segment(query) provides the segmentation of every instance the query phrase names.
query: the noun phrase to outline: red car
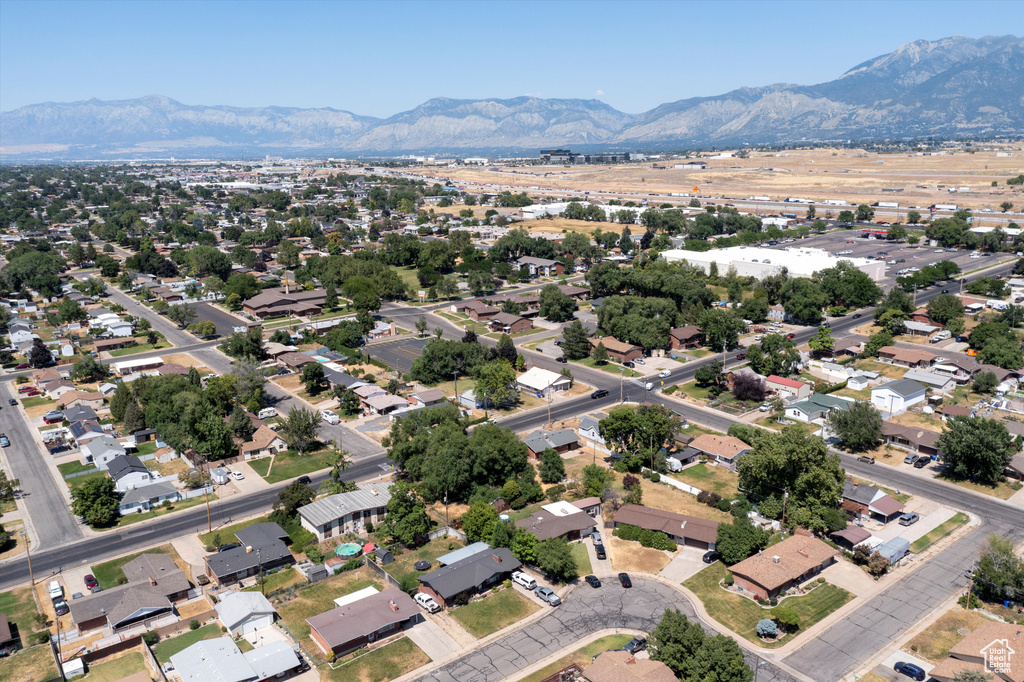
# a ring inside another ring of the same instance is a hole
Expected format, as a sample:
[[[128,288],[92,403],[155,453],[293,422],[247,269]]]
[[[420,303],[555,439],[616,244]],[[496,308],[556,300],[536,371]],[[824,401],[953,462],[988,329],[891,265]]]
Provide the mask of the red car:
[[[22,370],[31,368],[29,363],[21,363],[17,365],[16,365],[14,369],[17,370]]]
[[[92,574],[87,574],[84,578],[85,586],[86,584],[87,589],[92,590],[94,587],[98,586],[98,582]]]
[[[31,391],[37,390],[36,388],[30,385],[26,385],[18,388],[18,393],[25,393]]]
[[[794,333],[789,333],[788,335],[787,333],[787,338],[792,339],[796,338]]]

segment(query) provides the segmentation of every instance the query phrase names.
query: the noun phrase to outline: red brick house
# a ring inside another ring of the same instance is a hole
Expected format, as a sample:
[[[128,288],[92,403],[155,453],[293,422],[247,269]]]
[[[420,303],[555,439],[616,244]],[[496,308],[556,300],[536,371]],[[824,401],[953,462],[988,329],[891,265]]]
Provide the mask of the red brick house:
[[[378,593],[338,607],[307,619],[310,629],[310,637],[325,655],[341,656],[398,632],[409,622],[415,622],[420,616],[419,607],[409,595],[399,589],[387,589]]]
[[[698,327],[694,325],[689,325],[676,328],[670,330],[670,346],[672,350],[680,350],[699,347],[704,344],[705,340],[704,332]]]
[[[499,312],[491,317],[489,321],[489,325],[492,332],[500,332],[512,335],[533,329],[534,325],[531,321],[521,316],[503,312]]]
[[[837,551],[819,539],[800,535],[793,535],[779,543],[730,567],[736,586],[756,599],[768,599],[819,574],[823,569],[835,562]]]
[[[596,349],[599,344],[603,344],[608,353],[609,357],[620,362],[632,361],[643,356],[643,349],[639,346],[620,341],[611,336],[607,336],[602,338],[593,338],[589,339],[592,349]]]

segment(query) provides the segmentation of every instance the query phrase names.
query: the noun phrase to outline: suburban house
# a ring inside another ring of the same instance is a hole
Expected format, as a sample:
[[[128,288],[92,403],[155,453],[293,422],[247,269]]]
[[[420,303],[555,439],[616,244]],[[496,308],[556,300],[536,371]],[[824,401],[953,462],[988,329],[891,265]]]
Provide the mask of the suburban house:
[[[293,563],[294,559],[284,540],[289,536],[277,523],[265,522],[252,525],[236,532],[235,536],[241,544],[235,548],[209,555],[205,557],[206,574],[219,585],[240,581],[247,577],[259,575],[261,569],[265,573],[272,569]]]
[[[774,375],[769,375],[765,380],[765,387],[784,399],[791,398],[802,399],[810,396],[813,390],[811,386],[804,382]]]
[[[958,384],[952,377],[932,372],[914,369],[911,369],[904,373],[903,379],[912,380],[924,385],[928,389],[940,394],[945,394],[950,392],[956,388]]]
[[[381,393],[370,397],[365,400],[367,411],[371,414],[386,415],[400,408],[409,407],[408,400],[402,397],[385,393]]]
[[[871,533],[860,526],[851,524],[843,530],[831,533],[830,536],[836,543],[848,550],[852,551],[859,545],[873,537]]]
[[[1024,630],[1020,625],[1009,622],[985,620],[980,626],[949,649],[949,656],[943,660],[929,672],[930,677],[939,682],[952,682],[960,673],[968,671],[990,676],[994,682],[1024,682],[1024,636]],[[994,661],[999,661],[1000,672],[993,676],[993,665]]]
[[[553,260],[534,257],[523,256],[514,262],[515,269],[520,270],[526,268],[529,272],[531,278],[538,277],[549,277],[558,276],[564,274],[564,266],[561,262]]]
[[[126,563],[121,569],[128,582],[106,590],[69,601],[73,621],[80,631],[109,627],[115,632],[134,626],[145,624],[174,612],[173,603],[187,599],[190,585],[187,577],[167,554],[145,553]]]
[[[499,312],[491,317],[489,321],[489,327],[492,332],[499,332],[512,335],[533,329],[534,326],[532,321],[521,316],[509,313]]]
[[[354,491],[330,495],[312,502],[298,509],[302,527],[315,534],[320,542],[336,535],[361,532],[367,523],[379,524],[385,515],[390,497],[390,483],[375,483],[360,486]]]
[[[240,451],[246,460],[255,459],[286,451],[288,446],[285,440],[266,425],[261,425],[253,434],[251,440],[240,445]]]
[[[288,351],[277,356],[276,361],[282,368],[296,371],[307,365],[316,361],[310,356],[300,352]]]
[[[522,441],[527,445],[529,456],[534,459],[539,458],[543,451],[549,448],[554,450],[560,454],[580,448],[578,435],[571,429],[566,428],[555,431],[537,430],[527,435]]]
[[[425,389],[420,391],[410,394],[409,398],[409,402],[412,406],[419,407],[430,407],[443,404],[447,401],[444,394],[440,389]]]
[[[906,333],[912,336],[928,336],[942,329],[939,326],[926,323],[906,320],[903,325]]]
[[[513,556],[508,548],[495,548],[488,551],[481,552],[418,577],[420,584],[419,591],[430,595],[444,607],[456,604],[468,602],[469,598],[502,582],[522,566],[521,562]]]
[[[325,655],[342,656],[377,640],[392,635],[410,623],[418,622],[421,617],[419,607],[409,595],[399,589],[387,589],[378,593],[369,595],[307,619],[310,629],[310,636]]]
[[[614,519],[615,528],[621,525],[631,525],[645,529],[663,532],[671,539],[680,544],[711,550],[715,548],[719,523],[713,521],[668,511],[630,504],[624,504],[616,513]]]
[[[97,421],[98,417],[95,411],[92,407],[81,405],[74,405],[63,410],[65,419],[70,423],[82,421]]]
[[[1024,482],[1024,454],[1019,453],[1014,455],[1004,471],[1004,475],[1015,480]]]
[[[941,419],[945,422],[952,417],[970,417],[974,415],[974,408],[969,406],[962,406],[942,404],[935,408],[935,413],[940,415]]]
[[[205,682],[255,682],[282,677],[302,669],[303,663],[289,642],[278,640],[271,641],[244,653],[230,636],[225,635],[214,639],[202,640],[171,656],[170,661],[176,676],[184,682],[200,681]]]
[[[682,327],[671,329],[669,341],[671,350],[681,350],[700,347],[705,341],[705,336],[703,331],[698,327],[694,325],[687,325]]]
[[[593,517],[574,504],[563,501],[542,505],[541,510],[524,519],[517,521],[516,526],[526,529],[541,541],[552,538],[563,538],[567,541],[573,541],[590,534],[596,530],[596,522]]]
[[[149,510],[160,505],[166,501],[175,502],[181,497],[177,489],[170,481],[158,481],[127,490],[120,499],[118,507],[122,515]]]
[[[786,417],[807,423],[826,418],[832,410],[848,410],[853,401],[829,394],[817,393],[812,393],[807,399],[788,405],[785,411]]]
[[[878,354],[878,358],[880,362],[902,366],[908,368],[921,368],[930,367],[938,356],[925,350],[900,348],[895,346],[884,346],[879,349]]]
[[[518,390],[543,397],[559,391],[569,390],[572,385],[572,378],[535,366],[531,368],[516,379]]]
[[[312,316],[320,314],[326,299],[326,293],[324,289],[316,289],[309,291],[299,289],[286,292],[283,287],[273,289],[266,289],[244,302],[242,311],[254,317],[262,319],[278,316]]]
[[[117,362],[110,365],[116,376],[123,377],[138,373],[158,368],[164,364],[162,357],[154,357],[152,358],[144,358]]]
[[[372,340],[383,338],[387,338],[397,335],[396,326],[393,321],[389,323],[379,320],[375,322],[374,327],[367,332],[367,337]]]
[[[864,350],[864,342],[848,337],[843,337],[834,340],[833,357],[838,357],[859,355]]]
[[[963,384],[969,382],[976,373],[980,371],[982,366],[977,362],[971,358],[947,358],[935,364],[932,368],[933,373],[953,378],[959,384]]]
[[[104,435],[79,445],[84,464],[92,464],[98,468],[105,470],[111,460],[117,457],[126,455],[125,450],[121,443],[110,435]]]
[[[643,356],[643,347],[620,341],[610,336],[606,336],[601,338],[590,338],[589,341],[593,352],[598,346],[603,344],[610,358],[619,362],[633,361]]]
[[[484,321],[488,320],[501,311],[480,301],[469,301],[458,306],[460,312],[465,312],[473,321]]]
[[[122,455],[114,458],[108,463],[107,468],[108,473],[115,482],[115,489],[121,492],[125,492],[133,488],[144,486],[152,482],[152,476],[150,471],[138,457]]]
[[[940,454],[937,443],[941,433],[917,427],[905,426],[886,421],[882,425],[882,435],[885,442],[921,455],[932,457]]]
[[[68,428],[71,438],[75,440],[80,446],[96,438],[108,435],[94,419],[89,421],[75,421],[70,424]]]
[[[98,339],[94,341],[93,348],[97,353],[105,351],[109,351],[132,346],[136,344],[135,337],[128,336],[128,337],[105,339]]]
[[[601,435],[599,429],[599,424],[600,420],[606,417],[603,413],[581,416],[577,429],[580,439],[588,441],[592,444],[604,448],[606,444],[605,440]]]
[[[899,379],[871,388],[871,404],[881,411],[892,416],[901,414],[914,405],[926,401],[926,390],[925,386],[915,381],[906,379]]]
[[[16,631],[12,633],[11,627],[6,614],[0,614],[0,655],[5,656],[13,653],[21,648],[20,637],[20,633]]]
[[[77,390],[64,392],[57,400],[58,407],[63,408],[80,406],[92,408],[94,410],[103,408],[104,402],[104,398],[102,393]]]
[[[605,651],[593,658],[592,663],[582,671],[582,679],[586,682],[678,682],[678,678],[665,663],[648,658],[637,658],[632,654],[622,649]]]
[[[737,588],[749,593],[756,599],[770,599],[816,575],[835,561],[837,551],[820,540],[802,535],[792,535],[781,542],[730,567]]]
[[[277,612],[263,594],[253,591],[229,591],[221,596],[215,607],[221,624],[231,636],[236,637],[273,625]]]
[[[852,514],[856,518],[870,518],[883,523],[887,523],[903,513],[904,505],[877,488],[866,484],[847,480],[844,485],[841,502],[841,507]]]
[[[65,394],[77,390],[73,382],[63,379],[57,379],[43,384],[41,388],[51,400],[57,400]]]
[[[730,436],[723,436],[712,434],[701,434],[692,441],[689,446],[700,453],[704,454],[718,462],[727,466],[734,467],[738,458],[750,450],[750,446],[740,439]]]

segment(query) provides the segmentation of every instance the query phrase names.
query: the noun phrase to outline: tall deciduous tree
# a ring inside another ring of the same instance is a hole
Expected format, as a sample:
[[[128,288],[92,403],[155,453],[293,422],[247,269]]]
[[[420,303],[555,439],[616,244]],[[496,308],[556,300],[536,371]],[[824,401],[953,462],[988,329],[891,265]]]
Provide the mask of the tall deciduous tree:
[[[744,326],[742,321],[724,310],[720,309],[712,309],[704,312],[699,319],[698,323],[705,336],[708,346],[716,352],[720,352],[727,348],[732,347],[737,343],[738,337]]]
[[[869,403],[865,401],[856,401],[845,410],[839,409],[833,409],[829,414],[827,420],[828,428],[837,436],[844,447],[853,452],[858,452],[872,449],[881,442],[882,434],[882,418],[880,412]]]
[[[947,428],[938,439],[937,446],[942,453],[942,461],[946,465],[948,474],[956,478],[974,480],[986,485],[994,485],[1003,479],[1003,472],[1017,451],[1013,439],[1002,422],[982,417],[952,417],[947,420]]]
[[[119,500],[113,479],[107,478],[95,478],[86,481],[77,486],[72,486],[71,492],[73,513],[81,517],[85,523],[95,527],[108,527],[113,524],[120,515],[119,510]]]
[[[321,420],[317,412],[311,409],[300,406],[293,408],[283,420],[279,432],[291,448],[296,450],[301,454],[305,454],[317,441],[317,435]]]
[[[578,567],[569,547],[563,538],[550,538],[539,543],[537,547],[537,562],[539,566],[550,577],[560,582],[568,582],[576,578],[578,574]]]

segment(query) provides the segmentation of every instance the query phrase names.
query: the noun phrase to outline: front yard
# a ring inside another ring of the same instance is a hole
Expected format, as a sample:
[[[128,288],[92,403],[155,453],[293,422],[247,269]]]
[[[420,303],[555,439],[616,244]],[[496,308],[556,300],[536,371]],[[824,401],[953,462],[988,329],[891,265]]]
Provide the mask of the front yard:
[[[669,474],[674,478],[705,491],[715,492],[723,498],[732,498],[738,494],[738,474],[725,468],[703,463],[699,463],[677,473]]]
[[[124,527],[132,524],[204,504],[205,502],[205,496],[199,496],[190,499],[173,502],[165,506],[160,506],[150,510],[141,512],[129,513],[120,517],[117,524],[114,528]]]
[[[592,573],[593,569],[590,560],[587,545],[583,542],[577,542],[570,545],[571,554],[576,563],[578,575],[581,577]]]
[[[397,678],[430,662],[431,658],[407,637],[403,637],[393,642],[358,656],[350,662],[335,669],[328,667],[322,668],[322,678],[333,682],[386,682]]]
[[[506,627],[530,615],[540,608],[536,603],[518,593],[512,586],[464,606],[451,609],[448,613],[476,638],[481,638]]]
[[[626,368],[621,365],[610,361],[602,364],[597,363],[592,356],[579,360],[571,361],[576,363],[592,368],[604,371],[616,375],[621,375],[627,378],[639,377],[644,375],[631,369]]]
[[[967,480],[954,479],[940,474],[937,478],[967,489],[1004,500],[1008,499],[1018,490],[1004,479],[994,486],[990,486],[980,483]]]
[[[729,572],[722,562],[717,562],[682,583],[699,598],[710,616],[720,623],[756,645],[768,648],[777,648],[793,638],[787,635],[773,642],[764,642],[756,635],[756,623],[763,618],[770,618],[770,609],[763,608],[750,599],[720,588],[719,583]],[[800,630],[806,630],[853,599],[854,595],[836,586],[826,583],[815,588],[808,594],[784,599],[779,604],[795,611],[800,616]]]
[[[940,524],[930,531],[916,540],[911,545],[911,552],[917,554],[923,551],[935,543],[949,535],[961,526],[968,522],[969,519],[967,515],[958,511],[953,517]]]
[[[988,620],[977,611],[968,611],[957,605],[904,645],[905,650],[934,663],[938,663],[949,655],[949,650],[965,637],[967,633],[961,634],[961,630],[973,631]]]
[[[309,474],[332,467],[336,461],[337,453],[330,449],[302,455],[296,451],[290,450],[271,456],[249,461],[248,463],[253,470],[271,484],[298,477],[305,474]]]
[[[124,577],[122,567],[129,562],[139,556],[146,553],[153,554],[169,554],[181,568],[182,561],[170,543],[141,552],[135,553],[92,566],[92,573],[102,589],[106,590],[117,586]]]

